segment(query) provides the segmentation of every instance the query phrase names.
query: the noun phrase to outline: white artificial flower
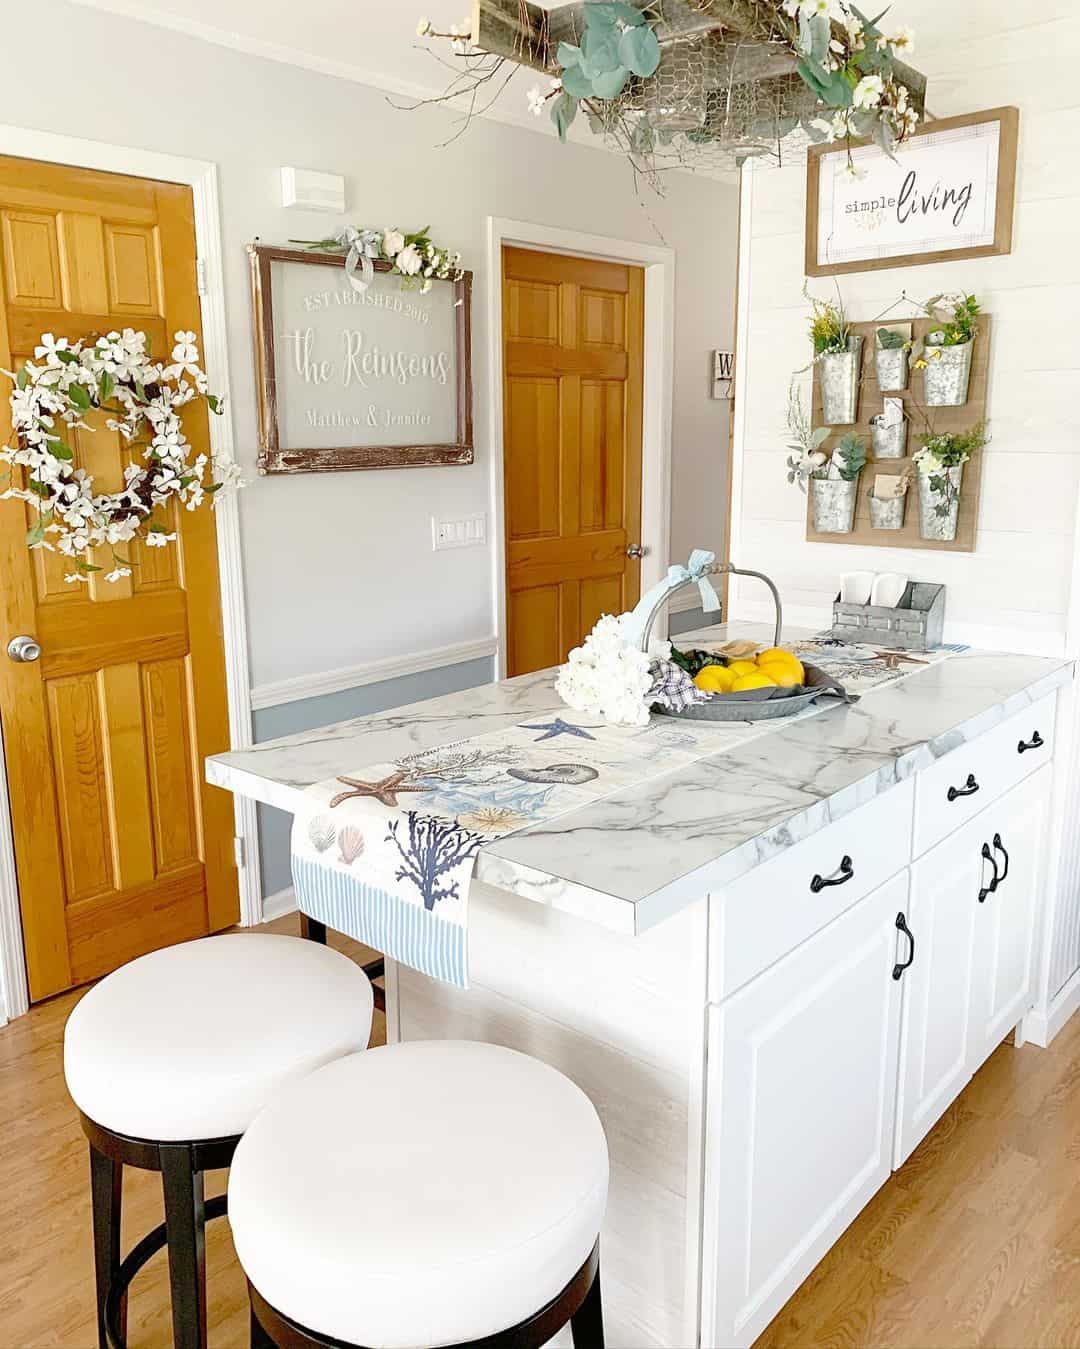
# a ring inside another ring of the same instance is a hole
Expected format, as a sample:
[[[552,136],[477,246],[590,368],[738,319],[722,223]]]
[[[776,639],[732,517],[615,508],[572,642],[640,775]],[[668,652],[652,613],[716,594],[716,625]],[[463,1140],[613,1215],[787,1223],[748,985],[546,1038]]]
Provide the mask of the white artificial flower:
[[[414,276],[419,273],[423,265],[421,255],[414,245],[409,244],[397,252],[395,259],[395,265],[400,272],[407,276]]]
[[[416,35],[419,37],[426,37],[434,30],[430,20],[425,17],[421,17],[418,21],[416,27]]]
[[[41,336],[40,344],[34,348],[34,357],[39,360],[45,359],[47,365],[56,368],[63,364],[57,353],[69,350],[68,339],[64,338],[56,339],[52,333],[46,333]]]
[[[527,97],[529,112],[534,116],[540,117],[543,112],[546,99],[541,89],[537,86],[532,86],[527,93]]]
[[[113,583],[132,574],[131,569],[127,567],[119,566],[113,570],[105,574],[104,579],[106,582]]]
[[[421,285],[421,294],[426,294],[432,289],[433,283],[432,278],[426,278]]]
[[[854,107],[862,109],[868,109],[876,107],[880,104],[884,89],[884,82],[880,75],[872,74],[863,77],[855,87],[852,98]]]
[[[385,229],[383,233],[382,247],[385,255],[389,258],[395,257],[405,245],[404,235],[401,231],[394,229]]]
[[[906,55],[913,55],[915,42],[915,34],[913,29],[909,27],[900,27],[888,40],[895,53],[902,52]]]
[[[145,542],[148,547],[164,547],[170,542],[174,541],[177,537],[176,532],[170,533],[158,531],[152,531],[147,534],[145,538]]]
[[[844,21],[847,16],[844,6],[840,0],[801,0],[801,11],[812,17],[823,16],[831,20]]]

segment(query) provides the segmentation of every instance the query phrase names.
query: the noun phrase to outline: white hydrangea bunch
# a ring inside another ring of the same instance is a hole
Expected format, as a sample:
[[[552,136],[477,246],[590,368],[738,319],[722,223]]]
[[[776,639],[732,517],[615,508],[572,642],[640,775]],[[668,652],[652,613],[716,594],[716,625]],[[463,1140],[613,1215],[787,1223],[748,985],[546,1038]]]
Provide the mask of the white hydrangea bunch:
[[[131,574],[131,563],[115,554],[116,547],[140,538],[149,546],[164,546],[177,537],[154,512],[175,496],[191,511],[226,488],[240,486],[238,467],[231,460],[203,453],[193,457],[181,423],[180,409],[200,397],[215,414],[222,411],[222,400],[208,392],[194,331],[177,331],[169,362],[152,360],[144,333],[127,328],[97,338],[74,341],[44,333],[29,360],[18,373],[4,371],[16,384],[10,398],[15,443],[0,448],[0,462],[22,471],[18,479],[9,471],[10,484],[0,496],[25,501],[37,509],[37,519],[27,533],[28,547],[59,551],[75,562],[67,581],[85,580],[104,568],[90,561],[91,549],[111,547],[114,565],[103,578],[111,582]],[[114,493],[97,493],[92,475],[74,465],[74,452],[64,438],[69,430],[93,431],[85,418],[96,411],[105,412],[105,425],[142,454],[124,468],[124,490]]]
[[[561,667],[555,683],[556,692],[574,710],[603,719],[614,725],[639,726],[649,723],[649,708],[646,699],[654,681],[650,669],[652,656],[635,648],[627,639],[628,613],[619,616],[603,615],[583,644],[570,652],[567,662]]]

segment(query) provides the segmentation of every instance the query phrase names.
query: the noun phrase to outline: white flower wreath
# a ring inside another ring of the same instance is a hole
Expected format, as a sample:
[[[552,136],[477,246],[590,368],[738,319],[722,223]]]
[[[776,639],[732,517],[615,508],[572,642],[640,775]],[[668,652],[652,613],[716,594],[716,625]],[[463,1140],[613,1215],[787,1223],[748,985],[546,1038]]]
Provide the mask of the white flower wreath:
[[[198,455],[192,460],[179,409],[201,397],[213,413],[221,413],[223,400],[209,393],[193,331],[176,332],[169,364],[152,360],[145,334],[129,328],[98,337],[72,341],[44,333],[30,360],[17,373],[4,371],[16,384],[10,398],[15,443],[0,449],[0,462],[24,470],[17,478],[9,468],[9,485],[0,497],[22,500],[37,508],[37,519],[26,535],[29,548],[55,550],[74,560],[75,569],[64,579],[77,582],[105,569],[90,560],[91,549],[111,547],[113,565],[103,579],[111,582],[131,574],[132,563],[115,549],[139,538],[149,546],[164,546],[177,537],[154,511],[175,496],[190,510],[240,484],[238,465],[223,456]],[[109,414],[104,425],[120,434],[130,448],[142,447],[142,464],[137,459],[124,468],[125,489],[114,493],[96,493],[92,475],[75,466],[73,450],[64,440],[63,427],[92,431],[84,417],[97,409]]]

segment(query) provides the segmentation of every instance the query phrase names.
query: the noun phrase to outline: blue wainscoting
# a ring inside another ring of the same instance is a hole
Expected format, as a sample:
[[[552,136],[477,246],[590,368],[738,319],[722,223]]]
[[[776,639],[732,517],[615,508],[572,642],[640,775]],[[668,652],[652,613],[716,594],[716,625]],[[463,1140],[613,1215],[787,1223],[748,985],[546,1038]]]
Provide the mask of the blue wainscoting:
[[[254,736],[257,743],[317,728],[352,718],[475,687],[492,682],[494,670],[492,657],[482,658],[391,679],[340,692],[291,702],[259,710],[254,713]],[[291,814],[259,804],[259,840],[263,897],[273,895],[291,886],[290,847]]]

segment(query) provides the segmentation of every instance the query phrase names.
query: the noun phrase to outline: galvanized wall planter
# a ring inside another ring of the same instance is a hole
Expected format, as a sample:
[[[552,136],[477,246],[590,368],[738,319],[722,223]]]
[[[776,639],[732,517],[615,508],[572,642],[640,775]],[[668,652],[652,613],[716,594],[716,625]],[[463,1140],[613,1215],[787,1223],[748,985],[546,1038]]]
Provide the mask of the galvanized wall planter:
[[[948,347],[927,347],[925,355],[927,362],[924,372],[924,402],[927,407],[944,407],[961,406],[967,402],[969,389],[973,349],[976,339],[965,344]]]
[[[820,373],[822,404],[825,423],[831,426],[851,425],[856,421],[861,380],[863,336],[851,335],[848,340],[847,351],[826,353],[818,358]]]
[[[908,387],[909,352],[906,347],[886,349],[875,346],[875,367],[879,391],[884,392],[902,391]]]
[[[811,492],[814,527],[819,533],[849,533],[853,526],[857,497],[858,479],[849,482],[841,479],[811,479]]]
[[[964,464],[945,470],[953,489],[948,495],[935,492],[931,486],[931,475],[918,472],[919,518],[920,538],[932,541],[951,541],[956,538]]]
[[[905,458],[908,426],[901,400],[894,398],[886,398],[884,410],[870,419],[872,449],[875,460],[899,460]]]
[[[886,500],[874,496],[872,492],[868,495],[870,524],[873,530],[898,530],[903,527],[906,507],[906,493],[897,497]]]

